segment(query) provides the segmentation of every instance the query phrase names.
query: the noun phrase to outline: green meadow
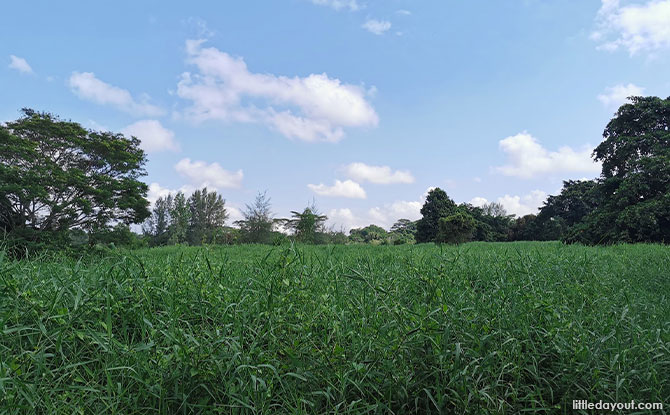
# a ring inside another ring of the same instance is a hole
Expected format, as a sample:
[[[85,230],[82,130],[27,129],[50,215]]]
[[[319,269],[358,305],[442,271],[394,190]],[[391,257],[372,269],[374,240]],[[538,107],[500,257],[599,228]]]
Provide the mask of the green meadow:
[[[588,247],[550,242],[512,243],[471,243],[458,246],[418,245],[266,246],[166,247],[131,251],[113,250],[79,259],[47,255],[16,261],[0,254],[0,413],[7,414],[229,414],[382,414],[469,413],[473,414],[572,413],[572,400],[670,402],[670,247],[657,245],[623,245]]]

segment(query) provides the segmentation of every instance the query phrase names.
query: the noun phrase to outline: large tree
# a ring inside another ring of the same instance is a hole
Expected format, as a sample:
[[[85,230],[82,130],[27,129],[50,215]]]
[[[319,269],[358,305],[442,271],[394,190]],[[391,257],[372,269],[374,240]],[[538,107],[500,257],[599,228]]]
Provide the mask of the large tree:
[[[280,220],[286,228],[292,231],[296,239],[301,242],[312,243],[324,243],[326,238],[323,238],[327,230],[324,224],[328,218],[320,213],[313,202],[312,205],[307,207],[301,212],[295,211],[291,211],[291,218]]]
[[[438,230],[439,219],[445,217],[449,216],[456,212],[457,204],[449,197],[445,191],[439,188],[435,188],[430,191],[427,196],[426,201],[421,209],[422,218],[417,222],[416,242],[420,243],[436,241]]]
[[[242,241],[248,243],[271,243],[273,236],[274,219],[271,209],[271,203],[270,199],[265,192],[259,192],[252,204],[247,204],[243,213],[244,219],[234,223],[239,226]]]
[[[594,159],[602,163],[602,173],[594,192],[599,201],[598,206],[587,214],[582,222],[572,227],[566,236],[566,240],[590,243],[636,242],[670,242],[670,98],[664,99],[656,97],[630,97],[631,103],[622,105],[604,131],[604,141],[594,150]]]
[[[72,229],[104,229],[116,223],[141,223],[149,214],[146,196],[148,187],[138,179],[146,174],[144,168],[146,157],[137,138],[128,138],[121,134],[88,130],[77,123],[63,120],[52,114],[23,109],[20,119],[0,125],[0,223],[6,232],[20,234],[28,239],[39,238],[45,234],[63,234]]]
[[[199,245],[203,243],[216,243],[218,238],[223,238],[223,228],[228,215],[225,206],[225,201],[216,191],[208,191],[206,187],[195,191],[189,199],[190,213],[191,219],[188,231],[188,239],[190,244],[195,245]]]

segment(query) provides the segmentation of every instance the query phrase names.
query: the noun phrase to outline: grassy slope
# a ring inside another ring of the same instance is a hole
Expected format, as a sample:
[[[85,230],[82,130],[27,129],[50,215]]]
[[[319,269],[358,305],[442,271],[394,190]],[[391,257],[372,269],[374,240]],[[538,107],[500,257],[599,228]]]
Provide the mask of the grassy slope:
[[[388,247],[353,246],[297,247],[238,246],[209,248],[166,248],[127,252],[79,262],[67,259],[0,262],[0,413],[287,413],[424,413],[428,412],[509,413],[533,409],[541,413],[569,413],[572,399],[670,402],[670,247],[647,245],[586,248],[552,243],[472,243],[460,247],[414,246]]]

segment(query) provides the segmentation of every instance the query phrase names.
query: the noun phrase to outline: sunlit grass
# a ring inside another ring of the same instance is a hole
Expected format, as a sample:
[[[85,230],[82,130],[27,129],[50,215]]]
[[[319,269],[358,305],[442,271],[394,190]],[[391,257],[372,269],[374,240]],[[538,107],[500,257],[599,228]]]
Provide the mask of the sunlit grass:
[[[456,247],[423,246],[377,247],[366,246],[294,247],[241,246],[202,248],[176,247],[117,253],[79,261],[56,257],[14,262],[3,257],[0,262],[0,413],[88,414],[203,413],[519,413],[572,413],[571,400],[670,402],[670,247],[647,245],[602,247],[566,246],[556,243],[474,243]]]

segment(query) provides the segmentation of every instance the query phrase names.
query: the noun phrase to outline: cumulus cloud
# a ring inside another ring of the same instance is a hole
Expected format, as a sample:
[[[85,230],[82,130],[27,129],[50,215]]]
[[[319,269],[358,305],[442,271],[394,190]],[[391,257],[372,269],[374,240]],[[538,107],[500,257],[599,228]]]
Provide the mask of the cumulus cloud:
[[[369,19],[361,26],[366,30],[376,35],[382,35],[391,28],[392,24],[388,21],[383,20]]]
[[[174,196],[179,192],[181,192],[187,197],[191,195],[196,189],[196,187],[188,185],[181,186],[179,189],[171,189],[163,187],[157,182],[152,182],[149,186],[147,197],[147,199],[150,203],[152,207],[157,199],[162,197],[164,198],[170,195]]]
[[[179,151],[179,146],[175,139],[175,134],[171,130],[164,128],[158,120],[142,120],[129,125],[120,131],[125,135],[137,137],[141,142],[140,147],[147,152],[172,151]]]
[[[596,30],[591,34],[591,38],[600,43],[599,48],[612,51],[622,48],[627,49],[631,56],[641,51],[652,52],[670,47],[670,0],[652,0],[630,4],[623,6],[619,0],[602,0],[602,4],[596,19]]]
[[[488,200],[486,198],[480,197],[473,197],[468,203],[476,207],[481,207],[487,204],[488,204]]]
[[[513,214],[520,217],[529,214],[536,214],[548,196],[544,191],[538,190],[534,190],[528,194],[521,196],[516,195],[512,196],[507,194],[495,200],[504,207],[508,214]],[[467,202],[476,207],[481,207],[490,202],[487,199],[482,197],[476,197]]]
[[[8,66],[10,68],[16,70],[21,73],[30,74],[34,73],[31,67],[25,59],[14,55],[10,55],[10,62]]]
[[[349,208],[334,209],[328,212],[328,223],[337,229],[342,228],[347,232],[353,228],[363,227],[371,224],[375,224],[388,230],[399,219],[417,220],[421,218],[420,210],[424,203],[428,193],[434,187],[430,187],[416,200],[399,200],[379,206],[373,207],[362,213],[357,214]]]
[[[514,136],[508,137],[499,142],[499,147],[507,156],[509,163],[495,169],[506,176],[513,176],[527,179],[542,175],[553,173],[574,173],[578,172],[589,173],[596,173],[600,171],[600,165],[591,159],[592,148],[588,147],[578,151],[566,146],[560,148],[554,152],[546,149],[533,137],[527,131]]]
[[[69,85],[72,91],[81,99],[103,105],[109,105],[135,116],[159,116],[164,114],[164,110],[147,102],[149,97],[144,97],[139,100],[135,99],[127,90],[109,84],[97,78],[93,72],[74,72],[69,79]]]
[[[243,170],[233,172],[226,170],[217,163],[207,163],[203,161],[191,161],[190,157],[179,161],[175,166],[175,170],[181,175],[187,178],[191,183],[201,187],[206,187],[214,189],[229,188],[240,188],[243,177]]]
[[[351,180],[340,181],[336,179],[334,185],[328,186],[322,183],[317,185],[312,184],[308,184],[307,187],[317,194],[323,196],[365,199],[366,195],[365,190],[357,183]]]
[[[344,166],[344,173],[350,178],[360,182],[368,182],[378,184],[411,183],[415,180],[410,171],[406,170],[398,170],[394,171],[388,166],[373,166],[358,162]]]
[[[312,3],[318,5],[330,7],[336,10],[347,9],[351,11],[356,11],[361,8],[357,1],[358,0],[311,0]]]
[[[304,77],[290,77],[251,72],[242,58],[234,57],[213,47],[203,47],[203,40],[190,40],[186,42],[187,62],[197,68],[197,73],[183,73],[177,87],[177,95],[181,98],[190,101],[191,105],[184,111],[185,116],[196,121],[201,121],[214,119],[232,122],[263,123],[287,137],[308,141],[339,141],[344,135],[344,129],[350,127],[369,127],[378,125],[378,117],[374,109],[367,100],[366,91],[360,86],[342,83],[339,79],[331,78],[326,74],[314,74]]]
[[[621,84],[606,88],[605,92],[597,97],[602,103],[606,107],[610,109],[616,109],[628,101],[628,97],[635,96],[640,96],[644,95],[644,88],[638,86],[631,83],[625,85]]]

